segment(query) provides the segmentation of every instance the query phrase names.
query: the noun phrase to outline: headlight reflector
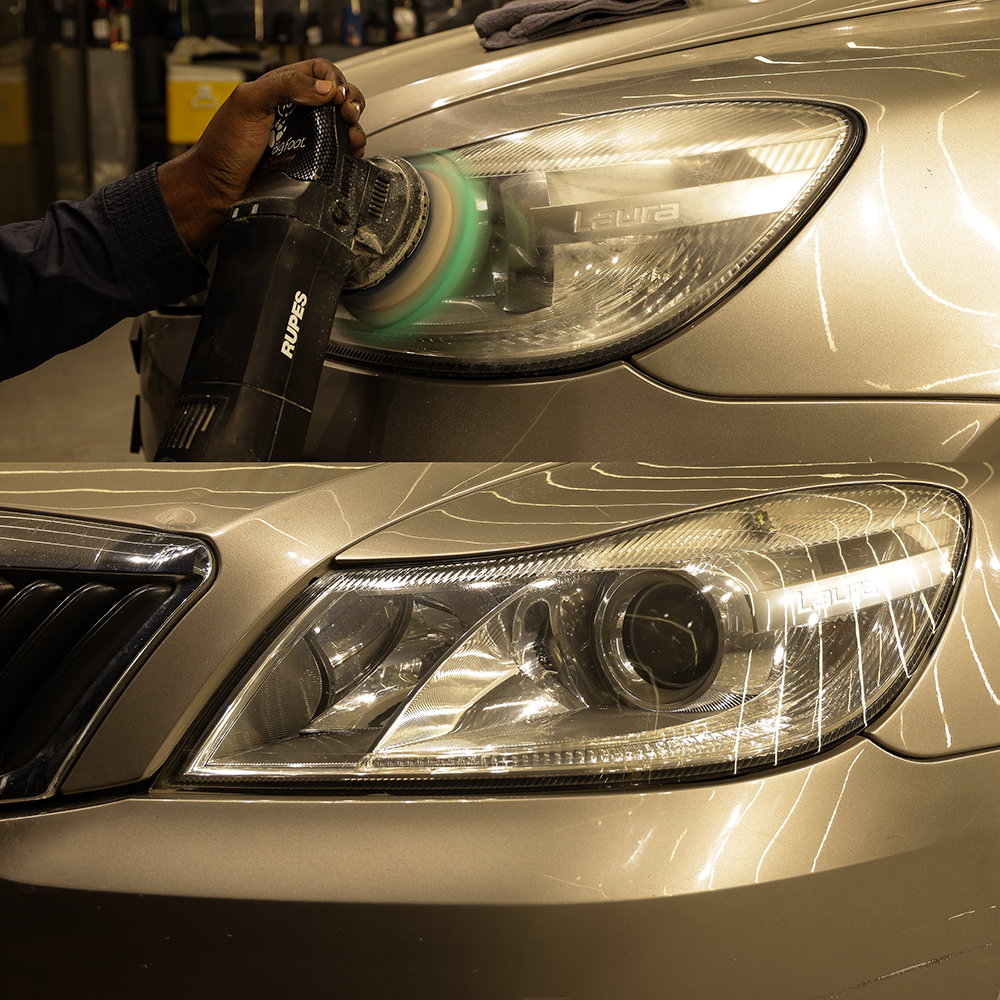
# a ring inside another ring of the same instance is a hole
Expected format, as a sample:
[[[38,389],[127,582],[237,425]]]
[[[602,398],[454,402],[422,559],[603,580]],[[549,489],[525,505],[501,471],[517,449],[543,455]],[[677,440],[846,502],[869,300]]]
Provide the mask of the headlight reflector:
[[[895,696],[921,660],[945,615],[966,551],[966,512],[961,500],[942,488],[892,484],[779,494],[673,518],[654,525],[547,552],[435,566],[334,572],[318,584],[281,634],[255,662],[184,768],[181,784],[332,782],[498,778],[590,780],[652,772],[680,776],[719,770],[734,772],[810,753],[862,727]]]
[[[650,709],[688,702],[711,681],[722,652],[723,625],[715,602],[691,579],[676,573],[642,571],[625,575],[606,588],[597,610],[595,645],[600,663],[614,688],[630,703]]]

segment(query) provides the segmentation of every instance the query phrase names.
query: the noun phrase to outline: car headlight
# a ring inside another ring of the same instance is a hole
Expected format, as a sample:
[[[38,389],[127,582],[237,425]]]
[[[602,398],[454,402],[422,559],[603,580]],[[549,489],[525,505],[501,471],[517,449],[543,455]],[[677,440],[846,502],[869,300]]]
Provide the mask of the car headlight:
[[[760,497],[551,551],[440,565],[333,572],[315,584],[276,639],[254,661],[175,779],[184,786],[255,784],[265,786],[455,779],[485,783],[506,779],[579,782],[645,774],[687,776],[719,770],[734,773],[816,751],[861,728],[895,696],[923,658],[943,619],[966,553],[966,508],[950,491],[916,485],[869,485]]]
[[[489,258],[467,296],[449,299],[437,312],[405,328],[373,329],[349,315],[353,296],[346,294],[331,339],[331,352],[344,357],[455,372],[495,374],[576,369],[626,355],[671,334],[733,289],[800,225],[854,154],[864,130],[858,118],[844,110],[798,103],[717,101],[647,107],[570,120],[504,136],[457,150],[453,161],[464,170],[489,228]]]

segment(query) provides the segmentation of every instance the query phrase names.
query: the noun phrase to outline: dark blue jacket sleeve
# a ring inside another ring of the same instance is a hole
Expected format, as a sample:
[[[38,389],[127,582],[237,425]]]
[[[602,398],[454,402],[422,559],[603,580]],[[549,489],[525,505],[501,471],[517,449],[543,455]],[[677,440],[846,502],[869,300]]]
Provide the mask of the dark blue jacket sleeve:
[[[155,165],[102,189],[81,203],[63,201],[52,204],[42,219],[0,227],[0,379],[31,369],[54,355],[90,341],[122,318],[175,302],[207,287],[207,271],[182,241],[159,189]]]

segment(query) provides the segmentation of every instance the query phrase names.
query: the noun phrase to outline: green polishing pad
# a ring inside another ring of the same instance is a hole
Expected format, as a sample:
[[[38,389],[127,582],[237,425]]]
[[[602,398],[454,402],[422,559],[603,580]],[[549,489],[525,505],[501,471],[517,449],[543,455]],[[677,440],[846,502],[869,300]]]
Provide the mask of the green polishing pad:
[[[463,173],[452,157],[442,154],[434,154],[414,163],[429,193],[429,214],[423,235],[411,254],[374,288],[342,294],[342,303],[356,318],[369,327],[382,330],[409,326],[432,313],[443,301],[467,291],[485,257],[489,233],[482,185]]]

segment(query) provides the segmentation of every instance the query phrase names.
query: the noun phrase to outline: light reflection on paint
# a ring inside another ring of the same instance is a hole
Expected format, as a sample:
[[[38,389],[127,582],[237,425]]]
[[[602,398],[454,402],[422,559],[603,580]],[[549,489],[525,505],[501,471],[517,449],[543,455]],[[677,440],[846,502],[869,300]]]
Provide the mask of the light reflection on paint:
[[[789,811],[782,822],[760,857],[755,874],[755,883],[759,883],[761,869],[768,853],[790,820],[795,810],[799,803],[813,773],[814,766],[810,766],[806,772],[805,778],[797,796]]]

